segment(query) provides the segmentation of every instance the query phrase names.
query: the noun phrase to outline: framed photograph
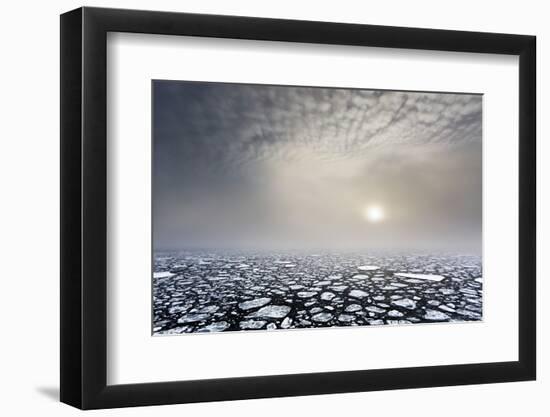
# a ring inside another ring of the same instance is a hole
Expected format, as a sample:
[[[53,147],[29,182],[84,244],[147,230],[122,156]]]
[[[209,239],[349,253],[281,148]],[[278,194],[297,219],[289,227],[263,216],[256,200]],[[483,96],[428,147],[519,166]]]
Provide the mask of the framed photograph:
[[[535,40],[532,36],[84,7],[61,15],[61,401],[82,409],[133,406],[533,380],[536,374],[535,260],[536,252]]]

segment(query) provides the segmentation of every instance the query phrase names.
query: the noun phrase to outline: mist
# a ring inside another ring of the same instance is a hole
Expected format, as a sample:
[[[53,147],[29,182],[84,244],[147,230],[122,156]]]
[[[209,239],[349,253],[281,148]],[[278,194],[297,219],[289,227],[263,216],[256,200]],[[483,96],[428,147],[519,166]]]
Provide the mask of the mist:
[[[155,249],[212,248],[336,250],[447,250],[480,253],[482,241],[482,95],[276,86],[170,81],[153,81],[153,236]],[[383,219],[374,221],[365,214],[371,206],[383,211]]]

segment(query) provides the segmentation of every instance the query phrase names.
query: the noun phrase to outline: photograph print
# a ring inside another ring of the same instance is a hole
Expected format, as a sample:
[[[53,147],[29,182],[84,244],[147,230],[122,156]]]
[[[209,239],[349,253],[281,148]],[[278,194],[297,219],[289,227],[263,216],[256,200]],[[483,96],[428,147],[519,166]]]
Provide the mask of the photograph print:
[[[210,332],[305,330],[357,326],[363,329],[373,326],[482,321],[483,315],[482,238],[482,94],[430,92],[152,80],[152,194],[153,236],[152,283],[152,335],[192,334]]]

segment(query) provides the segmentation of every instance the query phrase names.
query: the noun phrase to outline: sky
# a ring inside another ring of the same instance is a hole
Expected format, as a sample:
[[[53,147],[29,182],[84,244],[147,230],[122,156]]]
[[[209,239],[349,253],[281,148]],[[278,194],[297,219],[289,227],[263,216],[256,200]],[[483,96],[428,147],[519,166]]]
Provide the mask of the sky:
[[[374,249],[459,251],[466,253],[480,253],[482,240],[482,96],[477,94],[457,94],[173,81],[154,80],[153,85],[153,237],[155,249],[207,248],[353,250]]]

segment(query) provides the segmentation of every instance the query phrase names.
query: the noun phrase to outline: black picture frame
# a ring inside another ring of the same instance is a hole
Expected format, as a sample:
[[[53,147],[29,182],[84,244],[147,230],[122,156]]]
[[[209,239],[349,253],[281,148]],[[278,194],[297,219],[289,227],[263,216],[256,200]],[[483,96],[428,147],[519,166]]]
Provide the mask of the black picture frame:
[[[83,7],[61,15],[61,331],[61,401],[82,409],[89,409],[306,395],[533,380],[536,376],[536,66],[536,38],[532,36],[273,19],[95,8]],[[120,385],[107,386],[107,276],[106,272],[107,216],[107,180],[106,41],[108,32],[122,32],[294,42],[516,55],[519,59],[519,349],[519,361],[283,375]]]

